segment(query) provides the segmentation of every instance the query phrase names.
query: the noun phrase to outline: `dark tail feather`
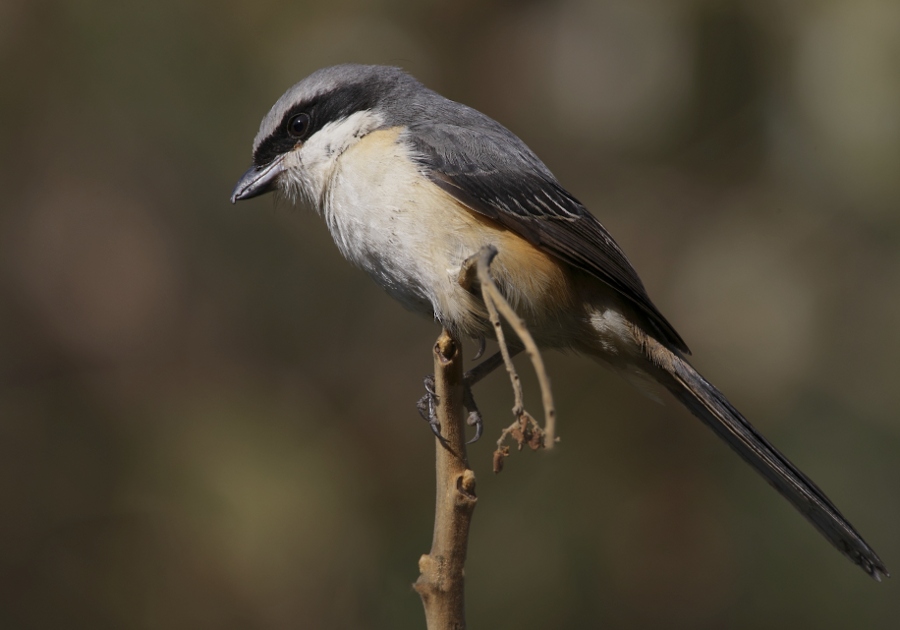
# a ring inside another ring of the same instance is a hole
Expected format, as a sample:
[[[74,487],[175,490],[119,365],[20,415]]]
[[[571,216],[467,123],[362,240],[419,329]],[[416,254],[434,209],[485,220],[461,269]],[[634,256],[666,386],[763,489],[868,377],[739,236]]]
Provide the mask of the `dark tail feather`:
[[[729,402],[724,395],[683,360],[665,350],[669,360],[659,361],[663,366],[661,377],[662,384],[695,415],[727,442],[730,446],[796,508],[840,551],[876,580],[890,575],[881,560],[819,488],[759,433]]]

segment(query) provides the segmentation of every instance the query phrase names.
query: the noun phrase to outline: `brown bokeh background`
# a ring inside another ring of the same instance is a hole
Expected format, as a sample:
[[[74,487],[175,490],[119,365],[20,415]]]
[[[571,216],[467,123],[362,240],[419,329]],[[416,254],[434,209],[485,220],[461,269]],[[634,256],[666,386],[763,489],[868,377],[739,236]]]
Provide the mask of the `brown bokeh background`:
[[[231,207],[228,193],[247,165],[258,121],[284,89],[318,67],[344,61],[398,64],[443,94],[485,111],[519,134],[620,241],[658,304],[694,350],[694,363],[831,496],[893,570],[900,570],[900,5],[893,1],[658,0],[287,2],[3,0],[0,14],[0,628],[260,628],[422,628],[420,603],[410,587],[431,537],[433,438],[414,410],[438,328],[402,310],[340,258],[319,218],[268,197]],[[510,388],[500,373],[476,390],[489,428],[471,452],[480,494],[467,566],[469,622],[476,628],[891,628],[900,614],[900,582],[874,583],[835,551],[715,437],[674,403],[657,404],[585,358],[550,355],[562,440],[555,452],[514,455],[501,476],[490,474],[491,441],[509,420]]]

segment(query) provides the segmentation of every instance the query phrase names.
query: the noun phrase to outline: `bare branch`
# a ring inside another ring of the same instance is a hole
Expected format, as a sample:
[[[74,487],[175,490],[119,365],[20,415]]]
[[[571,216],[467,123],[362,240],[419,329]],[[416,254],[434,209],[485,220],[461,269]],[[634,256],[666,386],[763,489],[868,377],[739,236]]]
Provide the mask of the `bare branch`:
[[[474,472],[468,468],[463,407],[463,394],[462,345],[445,329],[434,346],[436,409],[443,441],[436,438],[436,504],[432,550],[419,561],[420,575],[413,587],[420,594],[425,610],[428,630],[460,630],[465,628],[464,587],[464,566],[471,518],[477,501]]]
[[[471,518],[476,504],[475,477],[467,462],[463,406],[467,403],[473,413],[477,413],[468,387],[484,374],[478,372],[467,385],[463,375],[461,345],[445,328],[434,347],[436,413],[442,437],[436,439],[436,503],[432,550],[419,560],[420,576],[413,586],[423,600],[428,630],[459,630],[465,628],[464,589],[464,569]],[[469,290],[474,285],[476,271],[482,296],[513,386],[515,422],[502,432],[494,458],[494,470],[498,473],[509,450],[503,443],[509,437],[514,438],[520,450],[527,443],[532,449],[551,448],[555,440],[555,411],[549,380],[539,350],[527,328],[505,299],[490,274],[490,265],[498,250],[489,245],[465,262],[459,276],[459,283]],[[501,314],[520,339],[530,357],[540,384],[545,416],[545,426],[543,430],[525,409],[520,380],[511,359],[521,346],[514,346],[511,353],[500,318]],[[489,359],[484,363],[497,365]]]

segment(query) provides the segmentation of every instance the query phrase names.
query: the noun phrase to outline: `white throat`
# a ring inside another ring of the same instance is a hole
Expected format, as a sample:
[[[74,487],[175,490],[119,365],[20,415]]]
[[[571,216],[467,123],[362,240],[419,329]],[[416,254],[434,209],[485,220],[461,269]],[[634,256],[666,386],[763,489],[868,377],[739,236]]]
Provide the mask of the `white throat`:
[[[291,199],[301,198],[321,214],[324,207],[324,196],[337,164],[342,154],[371,132],[385,124],[382,116],[369,110],[357,111],[345,118],[327,124],[299,147],[287,153],[284,158],[285,171],[279,183],[283,192]]]

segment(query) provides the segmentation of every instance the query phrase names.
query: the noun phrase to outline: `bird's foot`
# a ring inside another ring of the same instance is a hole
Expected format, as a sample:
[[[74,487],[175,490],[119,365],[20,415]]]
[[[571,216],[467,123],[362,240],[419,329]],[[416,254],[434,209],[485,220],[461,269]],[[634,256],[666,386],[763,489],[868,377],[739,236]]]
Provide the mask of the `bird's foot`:
[[[417,403],[417,409],[420,415],[429,425],[435,436],[443,443],[445,440],[441,433],[441,425],[437,415],[437,407],[439,400],[435,388],[434,376],[430,375],[424,378],[424,385],[426,393]],[[467,444],[475,443],[483,435],[483,420],[475,402],[469,382],[464,379],[463,388],[463,403],[468,413],[466,424],[475,427],[475,435]]]
[[[429,425],[435,436],[444,444],[445,440],[441,434],[441,427],[436,410],[439,401],[435,389],[434,375],[429,375],[424,378],[425,395],[416,402],[417,409],[420,415]]]

